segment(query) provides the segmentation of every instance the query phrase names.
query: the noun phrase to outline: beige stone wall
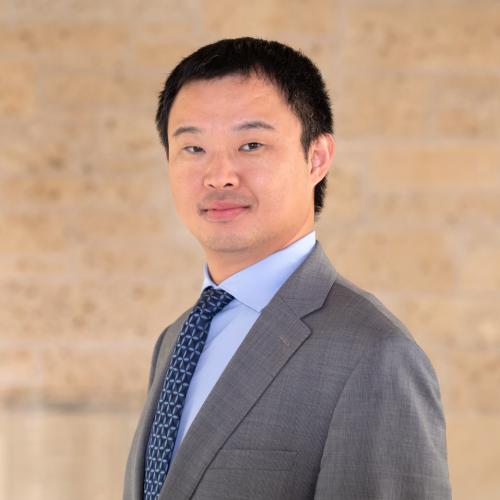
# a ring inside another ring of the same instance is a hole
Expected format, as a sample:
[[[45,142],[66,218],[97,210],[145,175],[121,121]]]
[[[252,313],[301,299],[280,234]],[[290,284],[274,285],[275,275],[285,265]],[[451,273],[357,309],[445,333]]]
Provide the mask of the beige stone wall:
[[[406,323],[432,359],[440,378],[447,419],[451,475],[455,500],[500,498],[500,91],[500,8],[497,0],[255,0],[251,2],[188,0],[0,0],[0,498],[31,500],[119,499],[125,456],[145,393],[149,359],[155,338],[176,315],[190,305],[197,295],[203,258],[195,242],[176,220],[168,191],[165,159],[153,126],[156,98],[169,68],[199,45],[227,36],[255,35],[279,39],[303,50],[317,62],[329,82],[336,115],[337,154],[331,176],[327,207],[317,227],[320,239],[341,272],[378,295]]]

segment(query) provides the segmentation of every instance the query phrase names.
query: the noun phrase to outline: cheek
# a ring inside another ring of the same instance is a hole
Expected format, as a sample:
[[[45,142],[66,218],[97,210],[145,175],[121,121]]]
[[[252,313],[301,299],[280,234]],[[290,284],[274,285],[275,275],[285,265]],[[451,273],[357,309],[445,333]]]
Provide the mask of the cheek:
[[[302,197],[307,198],[308,181],[306,173],[307,166],[303,164],[297,164],[296,158],[292,158],[288,161],[284,161],[273,164],[255,175],[252,179],[252,184],[255,188],[257,193],[265,194],[269,202],[284,207],[289,207],[296,204]]]
[[[283,187],[286,187],[286,182],[277,175],[272,173],[273,172],[272,167],[262,169],[258,169],[246,172],[244,183],[246,187],[258,201],[260,207],[272,207],[279,204],[280,200],[284,197]]]
[[[244,183],[256,191],[256,193],[272,193],[280,190],[282,197],[287,193],[282,190],[291,184],[291,176],[293,176],[290,166],[293,165],[287,157],[282,151],[277,151],[261,160],[252,164],[245,165],[242,171],[244,174]]]
[[[182,206],[191,204],[192,205],[196,203],[196,199],[194,195],[196,191],[197,181],[196,177],[192,175],[187,175],[187,173],[183,173],[175,172],[175,174],[169,173],[169,183],[173,199],[178,206]]]

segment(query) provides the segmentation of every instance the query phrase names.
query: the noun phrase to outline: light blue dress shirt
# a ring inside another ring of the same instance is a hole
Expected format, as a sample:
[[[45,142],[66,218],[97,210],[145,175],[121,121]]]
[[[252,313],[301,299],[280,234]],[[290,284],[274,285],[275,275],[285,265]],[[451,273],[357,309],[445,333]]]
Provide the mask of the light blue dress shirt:
[[[216,315],[212,321],[204,348],[191,381],[182,413],[176,443],[174,449],[174,455],[198,412],[232,357],[265,307],[289,277],[306,258],[315,245],[317,234],[313,231],[287,247],[265,258],[229,277],[218,285],[212,282],[206,263],[204,267],[204,278],[202,290],[208,286],[224,289],[236,298]]]

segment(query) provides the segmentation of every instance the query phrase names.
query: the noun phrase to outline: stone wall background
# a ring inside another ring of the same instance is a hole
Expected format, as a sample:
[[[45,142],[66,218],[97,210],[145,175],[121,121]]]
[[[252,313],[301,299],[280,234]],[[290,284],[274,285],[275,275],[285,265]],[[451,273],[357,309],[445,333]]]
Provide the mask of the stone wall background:
[[[316,61],[328,81],[336,115],[337,153],[332,171],[327,206],[318,225],[318,235],[340,272],[375,293],[409,326],[434,363],[440,379],[447,420],[451,476],[455,500],[500,498],[500,425],[500,3],[495,0],[256,0],[249,2],[222,0],[118,0],[0,0],[0,498],[18,500],[119,499],[127,450],[145,394],[149,361],[155,338],[170,321],[196,300],[203,258],[195,242],[176,219],[168,192],[165,160],[153,123],[157,95],[169,70],[182,57],[199,46],[222,37],[249,35],[278,39],[300,49]]]

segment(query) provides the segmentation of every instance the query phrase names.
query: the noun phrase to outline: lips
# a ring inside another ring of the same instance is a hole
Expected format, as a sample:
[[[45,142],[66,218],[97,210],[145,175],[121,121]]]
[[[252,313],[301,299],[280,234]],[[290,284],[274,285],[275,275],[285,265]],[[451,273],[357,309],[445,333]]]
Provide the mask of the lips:
[[[244,205],[229,201],[220,200],[218,201],[214,201],[208,204],[202,209],[202,213],[208,221],[227,221],[233,219],[250,208],[249,206]]]

